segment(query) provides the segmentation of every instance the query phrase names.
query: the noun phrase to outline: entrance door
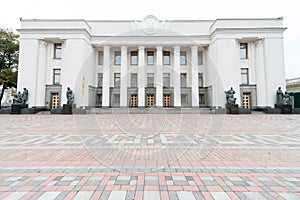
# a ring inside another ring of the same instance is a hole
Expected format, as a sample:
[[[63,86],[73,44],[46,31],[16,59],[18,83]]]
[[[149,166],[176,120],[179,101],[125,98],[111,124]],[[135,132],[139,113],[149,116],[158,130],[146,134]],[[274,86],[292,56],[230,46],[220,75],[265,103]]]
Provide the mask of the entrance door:
[[[164,107],[170,107],[170,94],[164,94]]]
[[[130,103],[130,107],[137,107],[138,105],[137,99],[137,95],[131,95]]]
[[[154,106],[154,94],[147,94],[147,107],[151,107]]]
[[[250,93],[243,93],[243,108],[250,109],[251,109],[250,97]]]
[[[52,93],[51,96],[51,107],[52,109],[60,107],[59,106],[59,94],[57,93]]]

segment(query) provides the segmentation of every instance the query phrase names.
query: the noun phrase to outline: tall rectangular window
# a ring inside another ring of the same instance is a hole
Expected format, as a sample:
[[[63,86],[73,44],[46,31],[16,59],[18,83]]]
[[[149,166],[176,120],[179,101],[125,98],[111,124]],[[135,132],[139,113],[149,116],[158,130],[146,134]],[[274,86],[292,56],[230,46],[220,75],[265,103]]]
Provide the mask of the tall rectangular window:
[[[56,85],[60,85],[61,79],[61,69],[53,69],[53,84]]]
[[[248,57],[248,44],[246,43],[240,43],[240,58],[243,59],[247,59]]]
[[[198,73],[198,87],[203,87],[203,73]]]
[[[241,83],[244,84],[249,84],[249,75],[248,70],[249,72],[248,68],[242,68],[241,71]]]
[[[202,51],[198,51],[198,65],[203,65],[203,52]]]
[[[122,74],[118,73],[114,73],[114,87],[118,87],[116,88],[120,87],[120,78],[121,76],[120,75]]]
[[[168,88],[170,87],[170,73],[163,73],[163,87]]]
[[[187,87],[187,74],[185,73],[181,73],[180,76],[180,83],[181,87]]]
[[[120,94],[114,94],[114,104],[120,104]]]
[[[104,58],[103,55],[103,51],[98,51],[98,65],[103,65]]]
[[[131,51],[131,65],[137,65],[138,63],[138,52],[136,51]]]
[[[149,65],[153,65],[154,63],[154,51],[147,51],[147,64]]]
[[[164,51],[163,54],[163,64],[166,65],[170,65],[170,52],[168,51]]]
[[[188,103],[188,95],[186,94],[181,94],[181,104],[183,105],[187,105]]]
[[[114,56],[114,64],[117,65],[121,65],[121,52],[119,51],[115,51]]]
[[[180,54],[180,65],[186,65],[186,52],[185,51],[181,51]]]
[[[137,87],[137,73],[131,73],[131,87]]]
[[[62,43],[54,43],[54,59],[61,59],[62,55]]]
[[[147,73],[147,87],[154,87],[154,73]]]
[[[204,105],[205,103],[205,95],[203,94],[199,94],[199,105]]]
[[[98,73],[98,87],[103,87],[103,73]]]

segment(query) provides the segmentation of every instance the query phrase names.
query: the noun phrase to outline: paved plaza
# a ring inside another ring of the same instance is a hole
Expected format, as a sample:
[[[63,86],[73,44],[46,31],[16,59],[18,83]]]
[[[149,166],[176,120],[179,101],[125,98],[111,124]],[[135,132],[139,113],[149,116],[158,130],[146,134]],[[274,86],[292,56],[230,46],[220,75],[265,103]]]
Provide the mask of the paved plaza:
[[[182,114],[160,114],[150,113],[145,114],[51,115],[0,115],[0,199],[70,199],[133,200],[166,200],[189,200],[212,199],[218,200],[235,199],[275,200],[280,199],[300,199],[300,116],[294,115],[266,115],[262,114],[242,115]]]

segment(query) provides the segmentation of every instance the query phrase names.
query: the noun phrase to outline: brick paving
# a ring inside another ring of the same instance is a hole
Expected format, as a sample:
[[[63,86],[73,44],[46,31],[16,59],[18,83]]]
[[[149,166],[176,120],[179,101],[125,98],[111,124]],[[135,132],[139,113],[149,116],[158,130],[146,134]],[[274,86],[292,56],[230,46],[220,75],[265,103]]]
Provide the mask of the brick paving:
[[[214,199],[218,200],[235,199],[300,199],[300,116],[294,115],[270,115],[254,114],[250,115],[158,114],[114,114],[92,115],[0,115],[0,199],[110,199],[134,200],[143,199],[178,199],[183,200]]]

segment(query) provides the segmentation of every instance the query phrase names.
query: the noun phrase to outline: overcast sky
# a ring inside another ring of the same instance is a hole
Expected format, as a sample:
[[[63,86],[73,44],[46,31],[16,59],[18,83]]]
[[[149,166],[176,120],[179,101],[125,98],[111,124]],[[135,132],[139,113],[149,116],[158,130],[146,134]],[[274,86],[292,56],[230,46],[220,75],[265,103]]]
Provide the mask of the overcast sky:
[[[19,17],[30,19],[48,18],[79,19],[93,19],[98,20],[106,19],[139,20],[148,15],[154,15],[162,20],[185,19],[206,19],[229,18],[264,18],[262,17],[274,18],[284,16],[284,26],[288,27],[284,34],[286,78],[291,78],[300,77],[300,53],[299,49],[300,45],[300,14],[299,7],[296,0],[264,0],[172,0],[80,0],[2,0],[0,4],[1,9],[0,16],[0,28],[7,28],[16,29],[20,27]]]

